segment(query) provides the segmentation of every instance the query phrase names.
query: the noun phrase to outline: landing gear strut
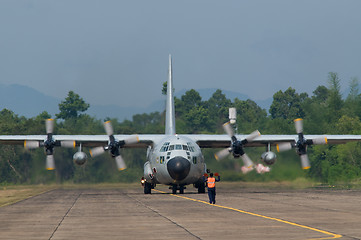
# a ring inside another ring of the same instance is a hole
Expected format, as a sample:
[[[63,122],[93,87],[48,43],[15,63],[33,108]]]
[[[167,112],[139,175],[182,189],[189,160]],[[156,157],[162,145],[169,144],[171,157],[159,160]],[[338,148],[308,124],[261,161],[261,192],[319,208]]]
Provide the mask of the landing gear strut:
[[[184,194],[184,189],[185,189],[187,188],[183,185],[173,185],[169,188],[172,189],[172,194],[176,194],[177,192],[177,190],[179,190],[179,194]]]

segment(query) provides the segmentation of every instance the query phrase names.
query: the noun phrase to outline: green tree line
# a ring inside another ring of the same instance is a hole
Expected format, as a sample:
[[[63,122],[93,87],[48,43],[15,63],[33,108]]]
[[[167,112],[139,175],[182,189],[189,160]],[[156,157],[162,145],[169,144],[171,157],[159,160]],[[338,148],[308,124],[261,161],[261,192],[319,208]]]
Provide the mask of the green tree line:
[[[228,109],[234,106],[237,110],[237,131],[241,134],[247,134],[257,129],[263,134],[295,134],[293,120],[297,118],[304,118],[304,134],[361,134],[361,98],[358,81],[355,77],[349,82],[350,90],[347,96],[343,99],[340,88],[340,80],[337,73],[331,72],[328,76],[328,86],[318,86],[310,97],[307,93],[297,93],[295,89],[291,87],[284,91],[278,91],[273,96],[273,101],[268,112],[260,107],[252,100],[229,99],[220,90],[216,90],[209,99],[203,100],[197,90],[191,89],[179,98],[175,98],[177,133],[196,134],[223,134],[222,124],[228,120]],[[129,168],[119,173],[114,162],[107,153],[95,158],[89,158],[86,164],[82,166],[76,166],[71,159],[75,151],[71,149],[55,148],[56,171],[45,171],[45,157],[43,149],[31,150],[25,150],[22,146],[8,145],[0,145],[0,183],[19,183],[78,182],[130,182],[137,181],[142,176],[146,153],[146,149],[123,149],[121,153]],[[254,172],[244,175],[239,171],[242,164],[240,159],[227,158],[218,163],[212,155],[219,149],[204,149],[204,154],[208,168],[221,173],[224,180],[247,181],[293,180],[299,177],[304,177],[327,183],[355,181],[359,180],[361,176],[361,144],[356,142],[340,145],[331,145],[313,146],[308,152],[312,167],[307,171],[301,171],[299,157],[292,151],[277,154],[278,158],[270,173],[260,175]],[[59,104],[59,113],[55,115],[57,123],[53,134],[104,134],[103,120],[111,120],[116,134],[164,134],[164,112],[158,112],[139,114],[134,115],[131,120],[118,121],[117,119],[97,119],[85,113],[89,106],[78,94],[70,91],[64,101]],[[45,134],[45,119],[53,117],[46,112],[40,113],[37,117],[27,118],[14,114],[11,110],[3,109],[0,113],[0,135],[10,135]],[[267,149],[259,148],[247,148],[246,152],[256,162],[260,161],[260,155]],[[165,83],[162,92],[167,88]],[[89,149],[83,149],[86,153]]]

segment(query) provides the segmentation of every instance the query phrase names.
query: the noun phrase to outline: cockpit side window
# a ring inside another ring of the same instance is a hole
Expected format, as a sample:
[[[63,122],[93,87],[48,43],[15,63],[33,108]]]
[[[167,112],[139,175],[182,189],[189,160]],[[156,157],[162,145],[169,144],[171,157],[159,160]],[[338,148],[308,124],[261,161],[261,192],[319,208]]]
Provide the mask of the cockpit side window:
[[[165,142],[162,147],[161,146],[160,152],[164,152],[168,151],[169,146],[170,142]]]
[[[195,152],[195,151],[194,147],[193,147],[191,142],[189,142],[187,143],[189,151],[194,152]]]

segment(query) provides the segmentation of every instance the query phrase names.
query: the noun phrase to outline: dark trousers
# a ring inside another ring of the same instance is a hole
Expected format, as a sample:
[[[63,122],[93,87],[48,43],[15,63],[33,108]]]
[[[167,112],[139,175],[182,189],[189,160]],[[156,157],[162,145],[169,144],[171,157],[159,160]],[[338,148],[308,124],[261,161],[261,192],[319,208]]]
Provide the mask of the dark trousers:
[[[208,188],[208,191],[209,201],[212,205],[212,203],[215,204],[215,199],[216,193],[215,188]]]

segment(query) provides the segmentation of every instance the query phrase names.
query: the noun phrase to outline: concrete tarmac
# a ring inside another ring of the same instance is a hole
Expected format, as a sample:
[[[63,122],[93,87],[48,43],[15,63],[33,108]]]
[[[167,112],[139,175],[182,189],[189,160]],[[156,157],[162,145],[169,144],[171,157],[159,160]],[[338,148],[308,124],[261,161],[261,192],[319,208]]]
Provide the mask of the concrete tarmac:
[[[142,188],[99,189],[55,190],[0,208],[0,239],[157,239],[309,239],[361,239],[361,190],[308,189],[304,190],[266,189],[236,188],[238,189],[224,188],[219,184],[215,205],[208,204],[208,194],[197,194],[195,189],[190,185],[183,195],[172,195],[166,186],[157,186],[157,191],[153,191],[151,195],[144,195]]]

